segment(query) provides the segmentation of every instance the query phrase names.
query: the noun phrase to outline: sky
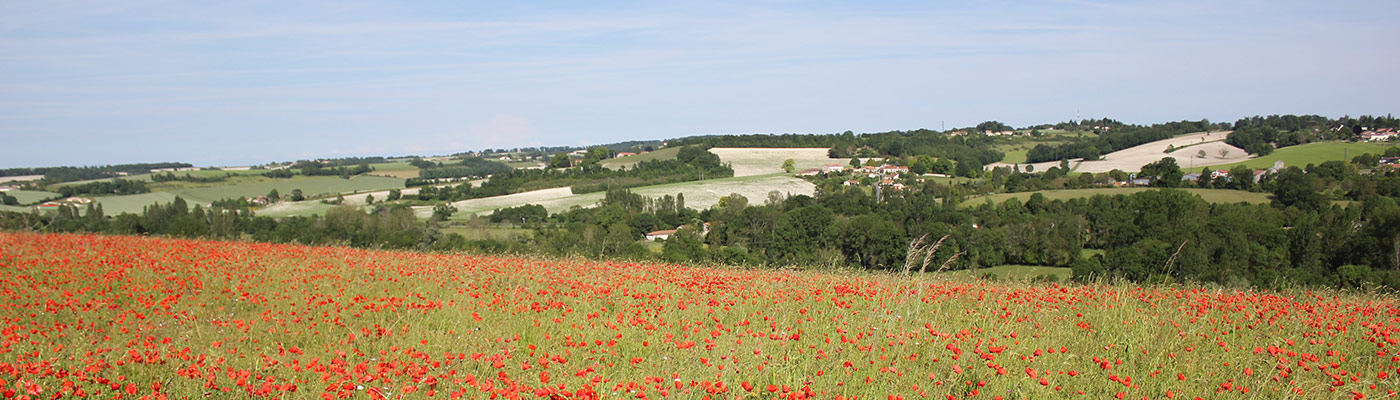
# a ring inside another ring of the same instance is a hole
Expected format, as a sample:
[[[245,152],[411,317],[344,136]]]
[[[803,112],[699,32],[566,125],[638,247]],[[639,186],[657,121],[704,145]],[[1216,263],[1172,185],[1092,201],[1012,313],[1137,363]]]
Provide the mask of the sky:
[[[597,144],[709,134],[874,132],[965,127],[992,119],[1016,126],[1104,117],[1140,124],[1206,118],[1216,122],[1267,114],[1382,115],[1400,111],[1400,1],[911,1],[499,2],[457,1],[369,2],[346,0],[204,2],[129,0],[123,1],[0,1],[0,168],[180,161],[203,166],[235,166],[321,157],[435,155],[490,148]]]

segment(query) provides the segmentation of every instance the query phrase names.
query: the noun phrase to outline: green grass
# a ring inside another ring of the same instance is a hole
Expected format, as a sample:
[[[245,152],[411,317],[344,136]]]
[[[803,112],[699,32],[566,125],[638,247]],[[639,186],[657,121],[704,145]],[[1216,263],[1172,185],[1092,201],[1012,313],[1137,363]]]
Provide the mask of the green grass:
[[[445,235],[451,233],[455,233],[463,236],[468,240],[504,240],[531,235],[531,230],[522,228],[486,226],[484,227],[453,226],[439,229]]]
[[[1026,162],[1029,148],[1017,147],[1013,149],[1002,150],[1005,155],[1001,162],[1017,164]]]
[[[13,190],[5,193],[16,198],[21,205],[29,205],[43,200],[60,196],[60,194],[51,192],[43,191]]]
[[[368,165],[375,171],[385,171],[408,170],[413,170],[418,168],[405,161],[403,162],[395,162],[371,164]]]
[[[622,166],[630,167],[641,161],[664,160],[675,159],[679,151],[680,147],[669,147],[647,153],[624,157],[608,159],[599,162],[599,165],[608,168],[616,168]]]
[[[223,199],[260,196],[268,194],[274,187],[283,196],[290,195],[294,189],[301,189],[306,197],[328,196],[351,193],[403,188],[403,182],[400,178],[373,176],[358,176],[351,179],[330,176],[298,177],[283,179],[276,179],[257,176],[246,176],[224,182],[210,183],[170,182],[158,184],[154,192],[135,195],[94,197],[103,207],[106,214],[113,215],[125,212],[140,213],[144,207],[157,202],[168,203],[178,196],[183,198],[190,204],[207,204]],[[305,209],[298,209],[296,215],[322,214],[330,207],[317,203]],[[282,216],[274,213],[268,216]]]
[[[994,267],[971,270],[950,271],[955,275],[964,274],[974,274],[979,277],[988,274],[996,276],[997,280],[1006,280],[1021,281],[1033,279],[1042,276],[1054,276],[1058,278],[1058,281],[1068,281],[1072,275],[1070,268],[1041,266],[1015,265],[1002,265]]]
[[[921,177],[926,180],[943,184],[948,185],[958,184],[975,181],[979,180],[981,178],[953,177],[945,177],[925,176]]]
[[[543,163],[536,161],[514,161],[510,162],[505,162],[503,163],[510,167],[519,169],[522,168],[529,168],[540,167],[544,165]],[[611,160],[606,160],[602,162],[605,163]],[[607,166],[606,164],[603,165]]]
[[[7,212],[12,212],[27,213],[31,211],[31,209],[27,207],[18,206],[0,205],[0,211]]]
[[[1131,187],[1129,188],[1101,188],[1081,189],[1049,190],[1032,192],[1004,193],[971,198],[963,202],[959,207],[973,207],[984,203],[989,200],[994,204],[1000,204],[1011,198],[1017,198],[1023,202],[1029,199],[1033,193],[1041,193],[1048,200],[1066,200],[1076,198],[1085,198],[1100,194],[1113,196],[1120,194],[1127,195],[1148,190],[1159,190],[1155,188]],[[1234,190],[1218,189],[1184,188],[1176,190],[1184,190],[1200,196],[1204,200],[1211,203],[1233,203],[1244,202],[1258,204],[1270,203],[1269,194]]]
[[[1319,164],[1326,161],[1348,161],[1352,158],[1367,153],[1380,154],[1393,145],[1380,143],[1357,142],[1357,143],[1335,141],[1331,142],[1322,142],[1279,148],[1269,155],[1234,164],[1215,166],[1210,168],[1228,170],[1236,166],[1242,165],[1254,169],[1264,169],[1273,166],[1274,162],[1281,160],[1285,162],[1285,166],[1295,166],[1303,169],[1307,164]]]

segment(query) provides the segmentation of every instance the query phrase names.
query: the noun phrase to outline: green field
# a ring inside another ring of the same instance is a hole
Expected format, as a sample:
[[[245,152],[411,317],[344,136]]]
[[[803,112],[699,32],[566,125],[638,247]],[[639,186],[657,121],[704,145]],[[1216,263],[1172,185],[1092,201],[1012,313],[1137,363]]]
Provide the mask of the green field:
[[[173,182],[164,183],[151,193],[121,196],[105,196],[93,197],[103,205],[105,214],[114,215],[123,212],[139,213],[146,206],[156,202],[166,203],[172,201],[178,195],[191,204],[208,204],[221,199],[263,196],[276,188],[281,195],[290,195],[294,189],[301,189],[308,198],[312,197],[403,188],[403,182],[400,178],[373,176],[359,176],[348,179],[332,176],[297,177],[284,179],[259,177],[241,177],[228,182],[208,183]]]
[[[94,197],[95,201],[102,206],[104,215],[115,215],[123,213],[141,214],[145,207],[155,203],[167,203],[171,202],[175,199],[176,195],[168,192],[152,192],[142,194],[118,196],[108,196]],[[192,201],[187,199],[191,206],[195,204],[207,204],[207,202]]]
[[[12,212],[27,213],[31,211],[31,209],[27,207],[15,206],[4,205],[0,205],[0,212]]]
[[[366,175],[392,177],[399,179],[415,178],[419,176],[419,169],[405,161],[401,162],[396,162],[372,164],[368,165],[374,169]]]
[[[1017,164],[1024,163],[1027,161],[1027,155],[1029,148],[1022,145],[1011,147],[1001,148],[997,149],[1001,151],[1005,154],[1001,162]]]
[[[1076,198],[1085,198],[1100,194],[1113,196],[1120,194],[1127,195],[1148,190],[1160,190],[1157,188],[1132,187],[1128,188],[1099,188],[1083,189],[1049,190],[1032,192],[1004,193],[971,198],[963,202],[959,207],[973,207],[990,201],[994,204],[1000,204],[1010,198],[1017,198],[1023,202],[1027,200],[1035,193],[1041,193],[1048,200],[1066,200]],[[1211,203],[1233,203],[1244,202],[1258,204],[1270,203],[1269,194],[1225,189],[1182,188],[1177,190],[1183,190],[1198,195],[1204,200]]]
[[[1393,145],[1382,143],[1356,142],[1357,143],[1334,141],[1332,142],[1319,142],[1281,148],[1276,150],[1269,155],[1238,163],[1210,167],[1216,169],[1228,170],[1236,166],[1243,165],[1253,169],[1262,169],[1272,167],[1275,161],[1283,160],[1286,166],[1295,166],[1303,169],[1308,164],[1319,164],[1326,161],[1349,161],[1354,157],[1367,153],[1380,154]]]
[[[680,147],[670,147],[638,155],[609,159],[600,161],[599,165],[608,168],[616,168],[622,166],[630,167],[641,161],[664,160],[675,159],[679,151]]]
[[[51,192],[43,191],[13,190],[5,193],[16,198],[21,205],[29,205],[43,200],[60,196],[60,194]]]

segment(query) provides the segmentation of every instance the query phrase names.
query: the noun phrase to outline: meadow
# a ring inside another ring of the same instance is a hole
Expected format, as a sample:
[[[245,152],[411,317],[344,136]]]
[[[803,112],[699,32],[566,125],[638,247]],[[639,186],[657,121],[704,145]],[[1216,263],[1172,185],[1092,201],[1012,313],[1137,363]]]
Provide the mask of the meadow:
[[[1400,308],[1393,296],[1339,291],[1252,292],[1219,287],[1007,283],[934,275],[918,276],[865,272],[830,273],[361,250],[343,248],[80,235],[5,233],[0,234],[0,316],[5,322],[0,353],[0,390],[6,398],[422,398],[689,399],[1120,398],[1358,398],[1395,396],[1400,368]]]
[[[52,192],[32,190],[12,190],[5,193],[16,198],[21,205],[26,205],[36,203],[46,199],[56,198],[61,196],[60,194]]]
[[[1212,167],[1214,169],[1228,170],[1240,164],[1253,169],[1263,169],[1272,167],[1276,161],[1284,161],[1286,166],[1294,166],[1302,168],[1309,164],[1320,164],[1327,161],[1349,161],[1353,158],[1366,153],[1375,154],[1380,154],[1393,145],[1388,143],[1350,142],[1330,141],[1332,142],[1319,142],[1280,148],[1268,155],[1242,162]]]
[[[370,167],[375,169],[367,175],[391,177],[401,179],[414,178],[419,177],[420,169],[410,164],[406,161],[397,162],[370,164]]]

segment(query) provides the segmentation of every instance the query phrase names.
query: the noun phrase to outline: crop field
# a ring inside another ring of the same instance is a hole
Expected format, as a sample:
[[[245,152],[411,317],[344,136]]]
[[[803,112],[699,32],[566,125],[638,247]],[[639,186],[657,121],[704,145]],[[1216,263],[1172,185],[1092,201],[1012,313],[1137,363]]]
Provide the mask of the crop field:
[[[1162,190],[1158,188],[1136,187],[1127,187],[1123,188],[1096,188],[1082,189],[1048,190],[1030,192],[1002,193],[985,196],[968,198],[959,207],[971,207],[983,204],[989,200],[994,204],[999,204],[1011,198],[1016,198],[1023,202],[1027,200],[1035,193],[1040,193],[1048,200],[1066,200],[1076,198],[1087,198],[1096,195],[1130,195],[1138,192],[1150,190]],[[1234,203],[1243,202],[1255,204],[1265,204],[1271,201],[1268,193],[1251,192],[1238,190],[1220,189],[1182,188],[1173,190],[1183,190],[1198,195],[1204,200],[1211,203]]]
[[[801,194],[811,196],[815,194],[815,185],[784,173],[770,174],[685,182],[630,188],[632,192],[648,197],[674,196],[683,193],[688,208],[705,209],[717,204],[720,198],[735,193],[742,195],[752,204],[762,204],[770,191],[794,195]],[[451,203],[460,211],[456,218],[462,218],[474,214],[488,214],[496,209],[527,204],[539,204],[552,213],[565,211],[572,207],[592,207],[604,198],[605,192],[574,194],[568,187],[547,189],[508,195],[467,200]],[[426,218],[432,214],[432,207],[415,207],[415,213],[420,217]]]
[[[20,190],[13,190],[5,192],[5,193],[16,198],[20,204],[32,204],[43,200],[60,196],[60,194],[46,191]]]
[[[37,180],[42,179],[44,175],[21,175],[17,176],[0,176],[0,183],[17,182],[21,182]]]
[[[156,202],[167,203],[179,196],[191,204],[208,204],[215,201],[230,198],[265,196],[274,188],[282,195],[290,195],[294,189],[301,189],[307,197],[340,193],[380,191],[396,188],[403,188],[403,181],[397,178],[373,176],[359,176],[348,179],[332,176],[321,176],[282,179],[259,177],[245,177],[235,181],[204,183],[176,182],[177,185],[168,185],[150,193],[133,195],[92,197],[103,205],[105,214],[114,215],[122,212],[141,213],[144,207]],[[301,215],[308,210],[297,209],[294,215]],[[330,207],[312,207],[318,209]]]
[[[1354,157],[1367,153],[1376,154],[1382,154],[1388,148],[1395,145],[1383,143],[1356,142],[1335,142],[1319,142],[1281,148],[1266,156],[1255,158],[1244,162],[1218,166],[1213,168],[1227,170],[1238,165],[1244,165],[1253,169],[1263,169],[1272,167],[1275,161],[1284,161],[1286,166],[1295,166],[1303,169],[1308,164],[1319,164],[1326,161],[1349,161]]]
[[[360,250],[341,248],[125,237],[0,233],[0,278],[8,283],[0,298],[5,326],[0,358],[6,397],[43,398],[436,398],[675,399],[1102,398],[1374,398],[1394,395],[1400,370],[1400,312],[1395,297],[1335,291],[1274,293],[1198,287],[1004,283],[941,277],[908,277],[879,273],[841,274]]]
[[[411,165],[407,161],[403,162],[369,164],[374,170],[367,175],[392,177],[400,179],[415,178],[419,176],[420,169]]]
[[[175,194],[199,201],[206,202],[229,198],[265,195],[276,188],[281,194],[289,194],[296,189],[301,189],[307,197],[364,191],[374,191],[403,188],[403,180],[398,178],[371,176],[358,176],[347,179],[335,176],[320,176],[300,177],[286,179],[258,178],[254,181],[240,182],[233,184],[215,185],[207,187],[173,190]]]
[[[610,169],[624,166],[629,167],[641,161],[663,160],[676,159],[680,147],[662,148],[661,149],[643,154],[639,154],[631,156],[615,158],[600,161],[599,165]]]
[[[838,164],[845,165],[849,163],[849,159],[833,159],[827,157],[828,148],[712,148],[708,151],[719,156],[722,162],[730,164],[734,170],[736,177],[771,174],[783,172],[782,165],[785,159],[794,159],[795,171],[821,167],[826,164]]]

